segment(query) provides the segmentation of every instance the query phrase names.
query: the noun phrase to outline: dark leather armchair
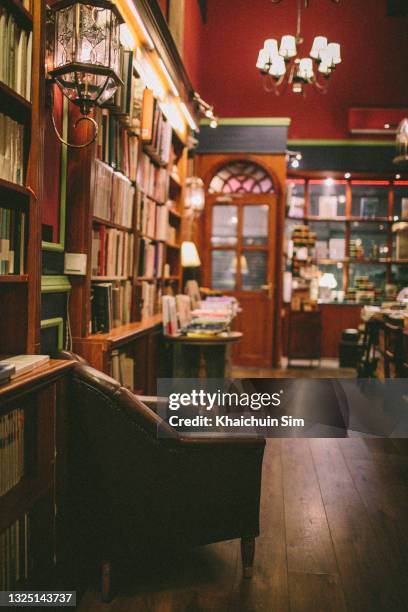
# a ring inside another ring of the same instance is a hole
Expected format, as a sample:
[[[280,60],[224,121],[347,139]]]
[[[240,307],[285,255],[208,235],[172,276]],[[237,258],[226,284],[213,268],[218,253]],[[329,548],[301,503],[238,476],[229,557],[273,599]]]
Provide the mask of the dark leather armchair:
[[[262,462],[265,442],[262,438],[250,437],[235,438],[187,437],[180,435],[135,396],[114,380],[79,361],[74,368],[71,388],[70,433],[71,497],[74,501],[73,518],[83,550],[101,563],[103,568],[103,596],[107,596],[109,589],[109,569],[111,565],[148,560],[163,551],[213,543],[240,537],[245,578],[251,576],[255,539],[259,532],[259,510]],[[165,436],[158,437],[158,427]]]

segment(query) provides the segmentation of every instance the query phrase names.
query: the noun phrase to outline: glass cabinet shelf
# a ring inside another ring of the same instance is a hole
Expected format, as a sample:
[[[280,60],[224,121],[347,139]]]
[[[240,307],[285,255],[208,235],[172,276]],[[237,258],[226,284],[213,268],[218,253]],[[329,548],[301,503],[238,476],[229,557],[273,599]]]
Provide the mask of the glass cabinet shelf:
[[[391,178],[354,177],[346,180],[326,177],[319,178],[318,173],[302,174],[296,172],[293,177],[288,178],[287,205],[287,216],[285,230],[285,245],[290,245],[285,251],[287,258],[285,269],[290,269],[291,236],[296,225],[305,225],[315,237],[315,248],[308,262],[317,267],[322,275],[327,274],[335,279],[338,293],[344,291],[345,299],[353,295],[366,297],[367,293],[375,295],[375,299],[384,299],[394,284],[395,292],[408,285],[408,228],[405,238],[394,230],[397,223],[408,222],[408,180],[395,180]]]

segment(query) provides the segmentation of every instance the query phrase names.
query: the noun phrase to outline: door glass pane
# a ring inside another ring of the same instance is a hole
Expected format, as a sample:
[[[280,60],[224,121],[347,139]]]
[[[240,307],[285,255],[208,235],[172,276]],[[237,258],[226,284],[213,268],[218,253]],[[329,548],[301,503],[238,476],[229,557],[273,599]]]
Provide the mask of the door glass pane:
[[[247,290],[260,290],[267,282],[267,276],[268,254],[266,251],[251,251],[245,250],[241,256],[240,267],[241,265],[241,281],[242,289]]]
[[[236,280],[237,260],[235,251],[225,250],[214,250],[212,253],[212,287],[216,289],[235,289],[236,285]]]
[[[268,236],[268,225],[269,209],[268,205],[250,205],[244,206],[243,225],[243,244],[248,246],[257,245],[263,245],[267,244]]]
[[[211,240],[213,246],[233,246],[237,244],[237,235],[238,213],[237,205],[215,205],[213,208],[212,231],[212,236]]]

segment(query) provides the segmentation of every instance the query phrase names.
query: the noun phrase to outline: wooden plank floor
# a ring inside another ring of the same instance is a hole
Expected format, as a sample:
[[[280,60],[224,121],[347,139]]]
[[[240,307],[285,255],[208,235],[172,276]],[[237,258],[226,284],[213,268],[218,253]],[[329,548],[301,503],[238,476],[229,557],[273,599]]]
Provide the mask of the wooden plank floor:
[[[257,541],[254,577],[249,581],[242,581],[238,541],[227,542],[194,550],[184,557],[165,560],[149,578],[135,577],[109,605],[100,603],[99,594],[89,589],[81,601],[80,612],[184,612],[209,611],[344,612],[396,612],[408,610],[408,440],[316,439],[311,440],[275,439],[268,441],[264,460],[261,508],[261,535]]]

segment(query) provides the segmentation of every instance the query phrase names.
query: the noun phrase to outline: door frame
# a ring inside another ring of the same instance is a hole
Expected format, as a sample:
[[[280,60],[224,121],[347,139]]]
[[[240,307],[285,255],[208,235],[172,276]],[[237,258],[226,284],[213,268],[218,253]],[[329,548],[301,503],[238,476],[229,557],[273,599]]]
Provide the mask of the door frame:
[[[255,162],[267,172],[273,181],[275,190],[272,195],[276,197],[276,218],[275,230],[276,234],[274,276],[272,283],[275,288],[273,299],[274,303],[272,362],[273,367],[279,367],[282,352],[283,302],[283,240],[285,217],[285,205],[284,196],[286,189],[286,183],[287,167],[285,154],[251,154],[242,152],[230,154],[205,154],[197,155],[195,159],[195,168],[197,175],[203,179],[207,195],[204,213],[197,226],[194,237],[202,258],[205,262],[203,280],[209,282],[209,269],[206,258],[210,256],[208,247],[210,243],[211,217],[207,202],[209,197],[226,195],[226,197],[230,194],[208,194],[208,188],[211,180],[218,170],[230,162],[236,161]],[[241,194],[245,196],[257,196],[261,194]]]

